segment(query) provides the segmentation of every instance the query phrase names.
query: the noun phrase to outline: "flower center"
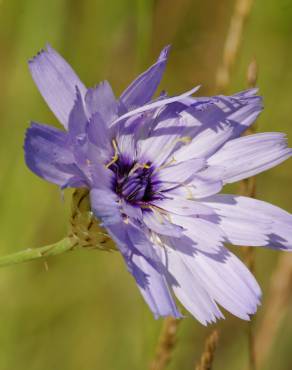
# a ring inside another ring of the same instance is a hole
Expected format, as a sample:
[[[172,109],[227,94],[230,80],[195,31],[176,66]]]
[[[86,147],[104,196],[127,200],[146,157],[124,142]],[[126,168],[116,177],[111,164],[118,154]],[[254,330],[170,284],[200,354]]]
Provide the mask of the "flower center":
[[[119,196],[132,203],[141,202],[147,202],[153,199],[154,193],[153,168],[150,162],[142,164],[137,162],[131,162],[119,157],[115,162],[111,164],[109,168],[115,173],[116,177],[115,176],[114,190]]]

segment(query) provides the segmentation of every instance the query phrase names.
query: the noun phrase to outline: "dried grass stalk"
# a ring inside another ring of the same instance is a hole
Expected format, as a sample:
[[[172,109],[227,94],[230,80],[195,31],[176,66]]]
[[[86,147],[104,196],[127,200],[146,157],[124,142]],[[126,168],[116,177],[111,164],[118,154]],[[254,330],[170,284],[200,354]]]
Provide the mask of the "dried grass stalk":
[[[235,7],[232,16],[224,47],[222,64],[219,67],[216,76],[216,91],[224,92],[230,83],[232,68],[235,62],[241,43],[244,26],[249,15],[253,4],[253,0],[236,0]]]
[[[211,370],[212,368],[213,361],[219,338],[219,334],[216,328],[211,333],[207,338],[205,342],[205,346],[199,362],[194,369],[199,370]]]
[[[264,365],[272,346],[283,318],[284,318],[287,311],[289,301],[292,295],[291,284],[292,286],[292,255],[290,254],[282,253],[279,258],[277,266],[271,278],[271,282],[265,305],[266,310],[265,311],[258,330],[255,337],[255,351],[257,355],[256,361],[257,367],[260,369]]]
[[[166,368],[171,359],[172,355],[174,349],[176,344],[177,334],[178,327],[181,320],[176,319],[172,317],[167,317],[164,321],[159,340],[156,349],[155,356],[150,365],[149,370],[162,370]]]
[[[292,294],[291,290],[292,278],[292,256],[283,253],[279,258],[278,264],[272,276],[267,301],[265,304],[265,312],[256,335],[253,334],[253,326],[249,324],[249,345],[250,357],[249,370],[260,369],[264,364],[272,347],[273,343],[282,320],[285,315],[287,308],[287,304]],[[254,197],[256,190],[255,178],[251,178],[241,182],[240,194]],[[249,87],[255,86],[257,77],[257,69],[256,62],[254,61],[249,65],[248,72],[248,77]],[[254,256],[255,250],[249,247],[245,251],[245,257],[247,266],[254,272]],[[250,134],[255,132],[254,125],[249,131]]]
[[[254,337],[254,319],[252,318],[248,325],[247,330],[248,341],[249,363],[249,370],[256,370],[256,355]],[[254,198],[256,194],[256,177],[252,177],[247,179],[242,180],[240,183],[239,193],[242,195]],[[257,80],[258,70],[256,61],[254,58],[249,65],[247,71],[247,84],[249,88],[255,87]],[[255,249],[251,247],[245,247],[243,251],[245,263],[253,274],[255,270]],[[256,132],[256,128],[255,124],[246,131],[245,136]]]

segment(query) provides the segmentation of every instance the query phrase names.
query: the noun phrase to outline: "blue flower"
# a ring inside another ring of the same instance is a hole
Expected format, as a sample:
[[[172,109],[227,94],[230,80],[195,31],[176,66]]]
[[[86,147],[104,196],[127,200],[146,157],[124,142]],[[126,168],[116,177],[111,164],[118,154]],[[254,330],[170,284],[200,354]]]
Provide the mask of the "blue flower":
[[[218,305],[246,321],[256,310],[262,293],[254,277],[240,260],[224,247],[224,243],[267,247],[282,250],[292,250],[292,216],[279,208],[261,201],[241,196],[218,194],[224,185],[238,181],[266,170],[282,162],[291,156],[291,149],[287,148],[285,135],[277,132],[240,136],[255,120],[262,109],[262,101],[255,88],[232,96],[192,97],[198,87],[182,95],[170,97],[163,93],[153,98],[165,69],[169,47],[163,50],[155,64],[142,74],[117,99],[106,80],[90,90],[86,88],[72,69],[58,53],[49,46],[29,62],[32,77],[48,105],[64,127],[65,131],[34,122],[27,131],[25,142],[25,156],[28,167],[39,176],[64,188],[71,187],[89,189],[91,210],[118,247],[145,300],[156,317],[171,315],[175,317],[181,316],[173,297],[173,293],[191,314],[205,325],[223,317]]]

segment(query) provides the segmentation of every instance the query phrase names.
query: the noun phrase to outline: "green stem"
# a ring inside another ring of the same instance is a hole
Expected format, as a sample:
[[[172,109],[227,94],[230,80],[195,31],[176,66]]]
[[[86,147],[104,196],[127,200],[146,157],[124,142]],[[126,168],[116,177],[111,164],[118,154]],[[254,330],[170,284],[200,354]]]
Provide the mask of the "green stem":
[[[20,263],[57,255],[74,249],[76,245],[68,236],[58,242],[53,244],[33,249],[30,248],[22,251],[11,254],[6,256],[0,257],[0,267],[2,267]]]

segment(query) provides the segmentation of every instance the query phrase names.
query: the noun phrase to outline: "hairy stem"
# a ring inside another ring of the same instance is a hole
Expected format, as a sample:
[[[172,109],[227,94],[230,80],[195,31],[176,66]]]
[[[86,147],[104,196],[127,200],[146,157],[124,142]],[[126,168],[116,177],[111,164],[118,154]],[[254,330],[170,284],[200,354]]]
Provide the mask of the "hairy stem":
[[[68,251],[73,250],[76,246],[70,237],[66,237],[58,242],[53,244],[33,249],[29,248],[25,250],[1,257],[0,258],[0,267],[8,266],[21,263],[52,256],[58,255]]]

